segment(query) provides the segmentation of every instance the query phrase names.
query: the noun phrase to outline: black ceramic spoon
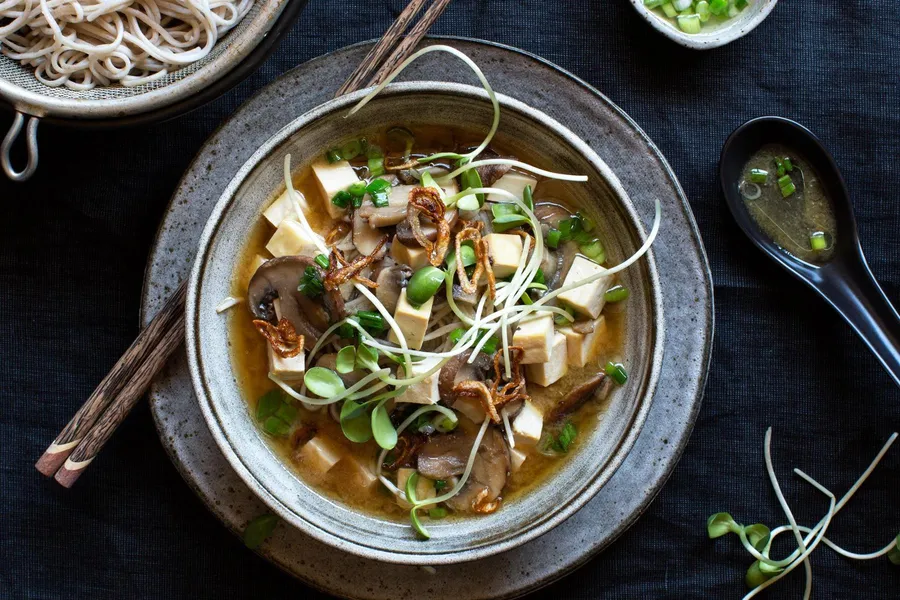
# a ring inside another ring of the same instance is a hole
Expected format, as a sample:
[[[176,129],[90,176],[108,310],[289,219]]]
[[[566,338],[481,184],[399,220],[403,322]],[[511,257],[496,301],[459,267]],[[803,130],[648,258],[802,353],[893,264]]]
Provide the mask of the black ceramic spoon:
[[[728,205],[737,223],[753,243],[784,268],[816,291],[843,316],[880,361],[896,383],[900,386],[900,318],[869,269],[859,241],[856,223],[846,185],[831,155],[816,136],[800,124],[780,117],[762,117],[749,121],[734,131],[726,142],[721,154],[719,166],[720,181]],[[786,146],[805,158],[817,173],[832,203],[837,225],[833,258],[825,264],[812,264],[797,258],[778,246],[758,227],[749,213],[739,190],[744,165],[762,146],[773,143]]]

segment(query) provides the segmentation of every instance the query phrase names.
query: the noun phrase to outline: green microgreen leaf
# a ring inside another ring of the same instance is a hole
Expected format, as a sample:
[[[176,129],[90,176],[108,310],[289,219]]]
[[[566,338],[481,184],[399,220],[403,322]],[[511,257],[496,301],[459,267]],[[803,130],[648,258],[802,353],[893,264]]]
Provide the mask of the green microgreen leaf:
[[[888,552],[887,556],[891,563],[895,565],[900,565],[900,535],[899,533],[895,540],[894,547]]]
[[[331,370],[323,367],[313,367],[306,372],[304,376],[304,382],[308,390],[320,397],[327,398],[335,396],[345,391],[345,386],[338,374]]]
[[[290,430],[290,425],[283,420],[275,416],[270,416],[263,423],[263,428],[266,433],[278,437],[285,436]]]
[[[745,578],[745,582],[748,587],[752,589],[762,585],[777,574],[768,572],[762,570],[760,561],[756,561],[748,568]],[[778,569],[779,573],[782,569]]]
[[[364,443],[369,441],[372,437],[371,420],[364,406],[352,400],[345,400],[341,408],[340,419],[342,430],[346,438],[355,443]]]
[[[470,211],[479,210],[480,206],[477,197],[474,195],[469,195],[463,197],[459,199],[457,203],[457,207],[461,210],[466,210]]]
[[[519,207],[515,204],[509,203],[492,203],[491,208],[492,214],[495,219],[498,218],[512,215],[521,216]]]
[[[395,447],[398,439],[397,433],[392,423],[385,407],[384,402],[380,402],[376,406],[372,413],[371,420],[371,426],[374,437],[379,446],[385,449],[391,449]]]
[[[762,552],[764,551],[769,542],[771,534],[770,530],[766,525],[758,523],[744,527],[744,532],[750,543],[757,551]]]
[[[523,191],[523,202],[530,210],[534,211],[534,205],[532,189],[530,185],[527,185]]]
[[[309,265],[305,270],[304,274],[301,278],[297,289],[306,296],[313,298],[321,295],[324,291],[324,284],[315,267]]]
[[[526,216],[514,214],[509,214],[494,218],[492,224],[494,230],[500,232],[509,230],[517,226],[530,223],[530,221]]]
[[[360,343],[357,348],[356,353],[356,367],[360,369],[374,371],[378,370],[378,360],[379,354],[377,349],[368,346],[364,344]]]
[[[740,528],[729,513],[721,512],[712,515],[708,518],[707,525],[707,531],[710,539],[714,539],[725,535],[729,533],[737,533]]]
[[[410,518],[413,528],[422,539],[427,540],[431,537],[429,532],[422,524],[417,513],[418,509],[414,507],[410,512]]]
[[[256,517],[249,522],[245,527],[243,535],[243,540],[247,548],[255,550],[272,534],[279,521],[278,517],[272,514],[267,513]]]
[[[553,445],[555,450],[562,453],[567,453],[571,445],[577,437],[577,428],[571,421],[567,421],[556,438]]]
[[[352,372],[355,368],[356,358],[356,349],[352,346],[345,346],[338,351],[336,359],[336,370],[338,373],[345,374]]]

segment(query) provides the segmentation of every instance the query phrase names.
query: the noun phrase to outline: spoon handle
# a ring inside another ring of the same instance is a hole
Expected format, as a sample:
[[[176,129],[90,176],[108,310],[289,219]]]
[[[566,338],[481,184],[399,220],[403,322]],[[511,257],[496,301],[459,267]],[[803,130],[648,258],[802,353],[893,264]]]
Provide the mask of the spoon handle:
[[[898,386],[900,386],[900,316],[883,291],[860,252],[859,264],[855,265],[851,273],[845,273],[841,276],[829,278],[821,286],[820,291],[834,306],[863,340],[879,360]]]

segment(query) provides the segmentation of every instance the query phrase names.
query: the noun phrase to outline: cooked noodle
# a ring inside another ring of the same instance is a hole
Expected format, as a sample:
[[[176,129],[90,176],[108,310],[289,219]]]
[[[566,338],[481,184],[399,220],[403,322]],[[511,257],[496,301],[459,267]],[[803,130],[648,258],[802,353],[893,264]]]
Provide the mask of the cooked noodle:
[[[81,0],[0,0],[0,47],[5,55],[35,69],[35,77],[47,86],[84,90],[116,83],[126,86],[135,86],[155,80],[207,56],[219,38],[235,26],[248,12],[255,0]]]

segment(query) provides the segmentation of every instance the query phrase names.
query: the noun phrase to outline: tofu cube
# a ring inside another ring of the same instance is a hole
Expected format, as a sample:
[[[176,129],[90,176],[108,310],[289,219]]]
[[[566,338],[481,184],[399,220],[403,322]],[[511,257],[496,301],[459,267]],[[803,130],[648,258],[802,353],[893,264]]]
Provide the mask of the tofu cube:
[[[530,364],[525,367],[526,374],[528,381],[544,387],[549,386],[558,381],[566,374],[568,369],[567,352],[567,339],[562,333],[556,332],[553,339],[550,358],[547,362],[536,364]]]
[[[432,309],[434,298],[430,299],[417,308],[410,304],[407,298],[406,288],[401,290],[394,316],[396,321],[406,341],[409,348],[417,350],[421,349],[427,329]],[[388,340],[399,345],[397,337],[392,328]]]
[[[550,358],[555,334],[553,318],[551,313],[546,313],[536,317],[527,319],[520,322],[518,328],[513,335],[513,346],[523,347],[524,353],[520,364],[538,364],[547,362]]]
[[[565,303],[578,313],[596,319],[600,314],[605,304],[605,294],[612,282],[612,276],[598,278],[594,281],[559,295],[559,300]],[[563,286],[570,285],[586,278],[607,271],[602,266],[581,255],[577,255],[573,261],[572,265],[564,281]]]
[[[537,180],[531,176],[521,173],[510,171],[497,180],[492,187],[504,190],[509,192],[522,201],[523,198],[525,186],[530,186],[533,192],[537,185]],[[503,195],[495,194],[490,194],[486,197],[488,201],[503,202],[510,202],[509,198]]]
[[[394,260],[400,263],[409,265],[413,270],[417,270],[429,264],[428,255],[425,249],[421,247],[411,248],[401,243],[395,235],[391,244],[391,255]]]
[[[417,470],[409,468],[402,468],[397,470],[397,486],[401,491],[403,496],[397,498],[398,504],[405,508],[410,508],[411,504],[407,502],[405,495],[407,481]],[[437,495],[434,487],[434,481],[419,475],[415,490],[417,500],[422,500],[434,498]]]
[[[287,219],[282,221],[265,247],[274,257],[301,255],[313,257],[320,253],[315,240],[323,240],[318,234],[308,232],[299,222]]]
[[[593,332],[585,334],[577,332],[570,326],[563,327],[559,328],[559,332],[565,336],[567,343],[567,356],[569,365],[579,367],[583,367],[594,358],[597,342],[605,336],[606,332],[605,316],[601,316],[594,321],[594,327]]]
[[[320,474],[324,474],[334,467],[341,460],[341,455],[338,449],[329,441],[321,436],[316,436],[304,445],[297,455],[305,464],[311,467]]]
[[[535,445],[540,439],[542,431],[543,421],[543,416],[539,409],[529,400],[525,400],[522,408],[511,424],[516,443],[524,445]]]
[[[517,271],[523,250],[523,243],[521,237],[517,235],[492,233],[485,236],[484,238],[488,245],[493,271],[496,278],[499,279],[512,275]]]
[[[344,191],[352,184],[359,180],[355,172],[347,161],[338,161],[334,163],[328,163],[325,159],[320,159],[311,166],[312,171],[322,195],[325,207],[331,218],[336,219],[341,217],[346,213],[346,208],[341,208],[332,203],[332,198],[340,191]]]
[[[458,397],[454,402],[453,409],[457,411],[478,425],[483,422],[486,414],[484,408],[479,400],[467,397]]]
[[[364,460],[352,455],[346,455],[341,461],[347,468],[353,481],[363,489],[369,489],[378,481],[373,464],[369,461]]]
[[[511,473],[514,474],[519,471],[522,465],[527,457],[526,453],[517,448],[510,449]]]
[[[270,374],[276,376],[287,384],[302,383],[305,371],[305,353],[302,351],[294,357],[284,358],[278,355],[268,343],[267,345],[269,370]]]
[[[396,402],[402,402],[418,404],[428,404],[432,405],[437,404],[440,399],[438,384],[439,382],[440,368],[420,382],[407,387],[403,394],[396,398]],[[440,363],[441,358],[427,358],[413,364],[410,370],[409,377],[421,375],[433,369]]]
[[[298,220],[293,203],[290,198],[287,191],[284,191],[263,213],[264,218],[273,226],[278,227],[284,219]],[[305,199],[299,192],[297,195],[302,210],[307,210]]]

